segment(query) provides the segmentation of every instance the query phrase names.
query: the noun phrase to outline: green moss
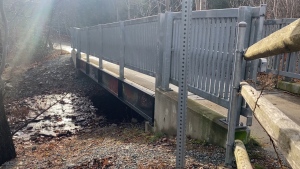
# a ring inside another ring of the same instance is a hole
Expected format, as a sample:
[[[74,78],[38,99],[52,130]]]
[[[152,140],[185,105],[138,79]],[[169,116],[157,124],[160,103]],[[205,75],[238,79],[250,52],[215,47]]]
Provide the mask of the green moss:
[[[249,142],[249,138],[250,132],[246,130],[240,130],[236,131],[235,135],[235,139],[237,139],[243,141],[244,144],[247,144]]]
[[[278,81],[277,88],[291,92],[291,93],[300,94],[300,84],[296,83],[287,82],[283,81],[280,81],[279,83]]]
[[[151,143],[154,143],[158,141],[160,139],[165,136],[165,134],[161,132],[156,132],[156,134],[155,132],[153,136],[152,134],[149,138],[149,142]]]
[[[245,145],[247,149],[255,148],[256,147],[261,147],[260,143],[255,140],[254,138],[250,138],[248,143]]]
[[[254,164],[254,169],[265,169],[265,167],[264,167],[259,164]]]
[[[188,109],[189,109],[200,114],[202,116],[206,117],[206,118],[211,120],[214,121],[214,120],[223,118],[225,117],[212,110],[200,104],[193,100],[189,99],[188,99],[187,103],[188,105]]]
[[[193,144],[206,146],[210,144],[205,140],[194,139],[190,139],[190,143]]]

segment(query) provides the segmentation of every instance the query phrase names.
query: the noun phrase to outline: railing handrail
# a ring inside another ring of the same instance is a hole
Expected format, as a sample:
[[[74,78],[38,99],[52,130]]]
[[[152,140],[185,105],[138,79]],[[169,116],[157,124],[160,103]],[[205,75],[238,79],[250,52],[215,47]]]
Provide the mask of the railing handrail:
[[[256,118],[268,134],[276,144],[279,148],[289,163],[293,168],[300,168],[300,137],[299,139],[300,133],[300,126],[293,121],[289,118],[269,101],[261,95],[261,92],[257,91],[252,86],[245,82],[241,82],[241,94],[253,112]]]

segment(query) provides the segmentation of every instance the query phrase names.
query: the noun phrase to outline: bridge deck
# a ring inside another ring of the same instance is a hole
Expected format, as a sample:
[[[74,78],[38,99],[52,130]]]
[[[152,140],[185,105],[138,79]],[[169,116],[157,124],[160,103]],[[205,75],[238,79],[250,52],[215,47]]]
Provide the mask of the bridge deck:
[[[124,78],[144,88],[148,89],[154,93],[155,91],[155,78],[151,76],[144,74],[138,72],[127,68],[124,68]],[[188,97],[193,100],[200,104],[201,104],[217,112],[224,116],[227,116],[227,109],[224,108],[216,104],[198,96],[190,92],[189,91],[188,96]],[[109,62],[103,60],[103,69],[113,73],[117,76],[119,76],[119,65]],[[99,67],[99,60],[98,58],[93,56],[89,56],[90,63],[97,67]],[[170,84],[170,89],[174,91],[178,91],[178,87],[174,85]],[[81,55],[81,59],[85,61],[86,61],[86,55],[87,54],[83,53]]]
[[[299,125],[300,125],[300,100],[299,96],[291,95],[281,90],[277,90],[272,92],[266,92],[262,95],[265,97],[278,108]],[[135,83],[153,92],[154,95],[155,89],[155,78],[145,74],[140,73],[131,69],[125,68],[124,71],[124,75],[126,79]],[[227,109],[224,108],[216,104],[202,98],[189,92],[188,97],[209,108],[225,116],[227,115]],[[103,61],[103,69],[113,73],[117,76],[119,76],[119,66],[111,62]],[[98,67],[99,63],[98,58],[90,55],[90,63]],[[178,91],[178,87],[174,85],[170,84],[170,88],[175,91]],[[86,61],[86,54],[82,53],[82,60]],[[262,132],[258,130],[257,133]],[[252,132],[256,133],[255,131]]]

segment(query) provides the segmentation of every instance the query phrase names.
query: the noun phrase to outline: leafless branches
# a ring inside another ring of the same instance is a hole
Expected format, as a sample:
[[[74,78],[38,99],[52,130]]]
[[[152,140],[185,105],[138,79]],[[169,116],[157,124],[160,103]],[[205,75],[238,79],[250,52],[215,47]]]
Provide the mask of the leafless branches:
[[[261,4],[267,4],[267,14],[266,18],[268,19],[272,19],[291,18],[299,18],[300,16],[300,11],[296,9],[299,9],[300,7],[300,0],[242,0],[238,1],[234,0],[229,0],[230,4],[230,7],[247,6],[258,6]]]

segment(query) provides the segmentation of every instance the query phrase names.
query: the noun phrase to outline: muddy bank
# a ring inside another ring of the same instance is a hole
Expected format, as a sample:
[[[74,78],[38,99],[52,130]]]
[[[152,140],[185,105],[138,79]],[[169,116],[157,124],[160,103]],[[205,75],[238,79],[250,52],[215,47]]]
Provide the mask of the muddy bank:
[[[91,126],[105,126],[115,124],[131,122],[133,118],[136,122],[144,120],[139,115],[105,90],[89,78],[79,73],[76,70],[70,61],[70,55],[59,56],[37,63],[24,67],[22,72],[12,70],[9,80],[6,80],[6,92],[5,107],[14,137],[25,141],[29,140],[39,142],[42,140],[48,140],[57,137],[67,137]]]

